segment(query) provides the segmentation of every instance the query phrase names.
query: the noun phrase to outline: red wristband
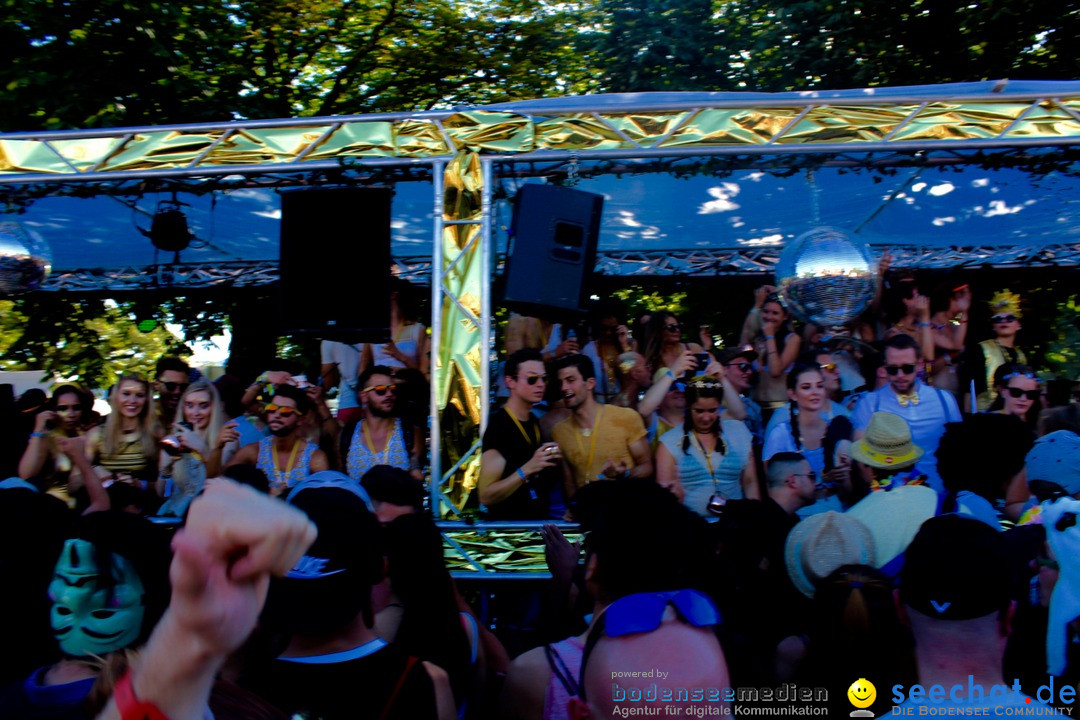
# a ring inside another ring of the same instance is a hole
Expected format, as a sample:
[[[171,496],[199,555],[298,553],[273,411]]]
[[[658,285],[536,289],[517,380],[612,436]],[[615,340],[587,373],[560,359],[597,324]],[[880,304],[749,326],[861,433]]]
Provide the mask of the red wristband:
[[[169,718],[152,703],[140,701],[136,698],[132,685],[131,671],[129,669],[115,687],[113,697],[115,703],[122,720],[169,720]]]

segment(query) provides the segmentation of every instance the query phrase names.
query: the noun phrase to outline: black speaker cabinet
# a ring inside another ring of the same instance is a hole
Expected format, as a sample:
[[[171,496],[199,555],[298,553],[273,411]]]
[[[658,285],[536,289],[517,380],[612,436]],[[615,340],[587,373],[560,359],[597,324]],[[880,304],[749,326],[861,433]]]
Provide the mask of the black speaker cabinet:
[[[390,337],[390,229],[392,190],[388,188],[327,188],[283,191],[280,251],[281,304],[279,317],[282,332],[310,334],[325,339],[351,343],[388,341]]]
[[[516,195],[510,246],[508,250],[505,304],[512,309],[530,315],[552,315],[551,310],[583,312],[596,259],[596,251],[604,198],[598,194],[562,187],[539,184],[525,184]]]

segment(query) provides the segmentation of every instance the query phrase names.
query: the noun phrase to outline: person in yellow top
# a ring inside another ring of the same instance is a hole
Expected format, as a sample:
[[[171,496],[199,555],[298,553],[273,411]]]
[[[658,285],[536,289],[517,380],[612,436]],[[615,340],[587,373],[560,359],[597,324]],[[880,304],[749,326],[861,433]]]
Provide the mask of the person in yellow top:
[[[594,481],[627,477],[650,477],[654,473],[645,427],[640,415],[632,409],[597,403],[593,395],[596,381],[592,362],[584,355],[576,354],[564,357],[556,363],[557,376],[566,406],[572,414],[553,428],[552,439],[558,444],[564,460],[564,482],[566,498],[570,499],[580,487]]]
[[[965,369],[968,376],[968,396],[965,400],[965,408],[970,407],[970,383],[974,384],[978,412],[987,411],[998,396],[994,383],[994,375],[998,368],[1007,363],[1027,365],[1027,358],[1017,343],[1017,335],[1021,329],[1021,297],[1005,289],[994,294],[989,303],[994,337],[980,342],[974,347],[965,363]]]

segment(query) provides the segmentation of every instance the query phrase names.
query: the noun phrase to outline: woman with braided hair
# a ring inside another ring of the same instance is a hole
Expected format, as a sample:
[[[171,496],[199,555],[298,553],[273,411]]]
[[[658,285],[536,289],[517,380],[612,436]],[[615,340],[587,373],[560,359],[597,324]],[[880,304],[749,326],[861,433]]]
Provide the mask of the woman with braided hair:
[[[829,471],[826,484],[826,466],[833,468],[834,463],[826,461],[826,435],[829,425],[820,412],[826,398],[824,378],[818,365],[796,364],[788,374],[786,383],[790,406],[790,420],[776,424],[767,435],[762,455],[767,465],[773,456],[781,452],[794,452],[802,454],[809,464],[818,486],[820,500],[828,488],[842,482],[844,474],[848,472],[847,464],[839,464]],[[838,500],[835,508],[819,502],[800,511],[800,515],[814,514],[829,509],[840,509]]]
[[[752,436],[741,421],[720,418],[723,384],[713,376],[696,376],[685,387],[686,406],[683,425],[672,429],[662,436],[656,452],[657,482],[669,489],[690,509],[706,517],[721,510],[728,499],[760,498],[756,470],[752,454]]]

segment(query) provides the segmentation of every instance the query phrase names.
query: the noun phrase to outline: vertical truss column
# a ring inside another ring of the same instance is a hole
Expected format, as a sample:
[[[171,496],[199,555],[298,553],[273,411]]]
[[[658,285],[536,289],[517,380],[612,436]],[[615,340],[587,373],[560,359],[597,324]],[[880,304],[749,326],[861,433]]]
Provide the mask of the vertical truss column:
[[[437,518],[457,512],[478,480],[480,437],[487,420],[491,329],[490,324],[491,204],[491,163],[470,150],[462,150],[450,163],[435,163],[435,230],[432,276],[432,343],[433,351],[431,405],[431,507]],[[452,465],[443,470],[443,455]]]

